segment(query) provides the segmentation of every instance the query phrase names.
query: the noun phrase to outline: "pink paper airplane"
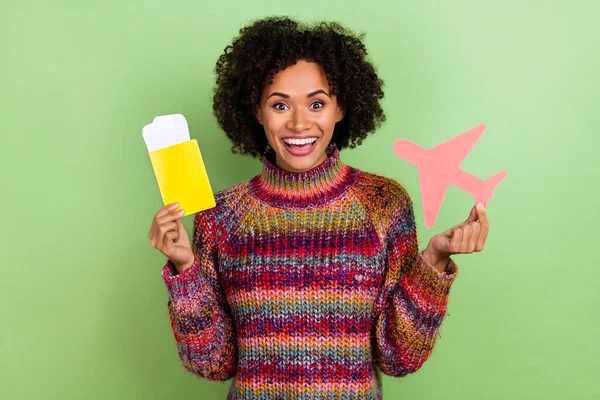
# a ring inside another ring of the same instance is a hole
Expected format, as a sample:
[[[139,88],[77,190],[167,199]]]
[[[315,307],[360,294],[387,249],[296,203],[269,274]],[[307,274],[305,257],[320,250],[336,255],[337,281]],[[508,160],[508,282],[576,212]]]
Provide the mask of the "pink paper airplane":
[[[476,202],[481,202],[486,207],[488,199],[494,196],[494,190],[507,174],[505,169],[486,180],[482,180],[466,172],[459,167],[475,143],[487,128],[484,123],[429,149],[425,149],[406,139],[400,139],[395,142],[393,148],[397,156],[418,167],[421,192],[426,227],[430,228],[434,226],[449,184],[453,184],[460,189],[473,195]]]

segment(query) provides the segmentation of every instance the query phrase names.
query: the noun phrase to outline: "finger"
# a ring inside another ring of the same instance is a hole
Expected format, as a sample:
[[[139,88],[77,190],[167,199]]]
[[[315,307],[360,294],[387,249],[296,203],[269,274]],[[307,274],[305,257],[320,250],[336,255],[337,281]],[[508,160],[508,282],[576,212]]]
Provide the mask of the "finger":
[[[177,226],[177,230],[174,231],[177,232],[177,236],[172,240],[176,243],[178,243],[179,239],[181,236],[181,232],[185,232],[185,228],[184,228],[182,223],[180,219],[178,219],[175,221]]]
[[[452,236],[453,237],[455,230],[462,227],[468,223],[465,221],[464,221],[452,227],[446,231],[441,234],[444,236],[445,236],[451,240]]]
[[[156,236],[157,226],[155,221],[153,221],[153,224],[151,229],[149,233],[149,239],[150,237],[152,247],[156,247]]]
[[[489,230],[489,225],[487,224],[481,224],[481,228],[476,248],[477,246],[478,251],[482,251],[485,245],[486,240]]]
[[[169,231],[165,233],[165,240],[170,240],[174,242],[176,244],[179,239],[180,235],[178,231]]]
[[[452,227],[441,233],[441,235],[448,239],[450,241],[452,237],[454,231],[458,226],[459,225]]]
[[[164,244],[165,238],[165,234],[169,231],[175,230],[177,226],[175,222],[170,222],[163,224],[159,225],[155,239],[156,239],[157,249],[161,249]]]
[[[461,252],[464,253],[469,253],[469,248],[472,235],[472,224],[467,224],[462,228],[463,230],[463,236],[461,244]]]
[[[185,231],[185,229],[181,221],[181,219],[177,219],[176,222],[178,231]]]
[[[476,248],[479,238],[481,226],[479,222],[476,221],[472,223],[472,236],[469,245],[469,252],[473,252],[477,250],[477,248]]]
[[[176,222],[166,222],[168,223],[161,224],[158,229],[158,231],[162,233],[163,237],[164,235],[164,234],[170,231],[174,231],[178,230],[178,228]]]
[[[470,212],[469,216],[465,222],[469,223],[470,222],[476,221],[478,216],[476,206],[473,206],[473,207]]]
[[[174,210],[170,212],[169,213],[157,218],[157,222],[159,225],[162,224],[170,222],[182,217],[184,213],[183,209],[175,211],[176,210]]]
[[[149,232],[148,237],[151,241],[152,246],[155,247],[159,242],[155,237],[155,233],[157,230],[157,226],[165,222],[167,222],[175,218],[182,216],[183,214],[182,210],[177,214],[169,214],[176,209],[180,204],[176,202],[167,205],[162,208],[156,213],[154,218]],[[166,221],[164,216],[167,216]],[[169,216],[173,215],[173,217]]]
[[[477,204],[478,220],[481,225],[481,231],[480,236],[478,240],[477,246],[480,252],[483,248],[489,231],[489,222],[485,208],[482,203]]]
[[[477,220],[483,225],[487,225],[489,224],[486,211],[485,212],[485,208],[482,203],[478,203],[476,207],[477,216]]]
[[[454,229],[451,240],[450,245],[450,252],[452,253],[456,253],[460,252],[460,249],[464,234],[462,225]]]
[[[158,211],[155,216],[155,219],[157,219],[167,214],[176,209],[179,205],[179,203],[175,202],[176,203],[171,203],[165,206]]]
[[[151,245],[158,248],[157,245],[161,243],[165,239],[164,236],[165,233],[170,230],[177,229],[176,223],[171,221],[166,222],[161,223],[155,222],[156,228],[149,234],[151,241]],[[169,217],[168,220],[173,218]],[[175,217],[178,218],[180,217]]]

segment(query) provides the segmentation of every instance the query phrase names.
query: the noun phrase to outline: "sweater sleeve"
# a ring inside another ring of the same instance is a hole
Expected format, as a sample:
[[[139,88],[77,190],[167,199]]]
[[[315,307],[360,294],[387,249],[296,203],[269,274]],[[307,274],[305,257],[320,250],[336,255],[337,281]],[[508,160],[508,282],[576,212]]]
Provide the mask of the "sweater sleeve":
[[[423,258],[419,251],[412,204],[407,194],[406,200],[393,219],[386,238],[387,254],[387,262],[384,282],[375,305],[375,344],[374,348],[376,364],[383,373],[390,376],[401,377],[418,370],[431,354],[443,319],[446,315],[447,305],[450,288],[458,272],[457,266],[451,259],[444,272],[440,272]]]
[[[216,252],[214,222],[209,210],[195,214],[193,228],[192,248],[194,252],[194,264],[177,275],[174,266],[169,259],[162,269],[161,274],[167,287],[169,298],[167,305],[170,322],[177,346],[179,357],[185,369],[197,376],[213,380],[228,380],[235,375],[237,361],[234,326],[220,283],[216,270]]]

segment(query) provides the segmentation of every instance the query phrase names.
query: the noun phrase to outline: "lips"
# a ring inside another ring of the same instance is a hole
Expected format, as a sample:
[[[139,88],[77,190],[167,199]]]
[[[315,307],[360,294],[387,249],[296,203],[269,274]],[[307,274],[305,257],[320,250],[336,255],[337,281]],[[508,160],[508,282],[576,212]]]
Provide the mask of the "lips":
[[[297,145],[289,144],[282,140],[284,144],[287,151],[291,154],[295,156],[304,156],[310,154],[314,149],[320,138],[316,138],[318,139],[314,141],[315,142],[302,145]],[[294,138],[297,139],[303,139],[301,138]]]

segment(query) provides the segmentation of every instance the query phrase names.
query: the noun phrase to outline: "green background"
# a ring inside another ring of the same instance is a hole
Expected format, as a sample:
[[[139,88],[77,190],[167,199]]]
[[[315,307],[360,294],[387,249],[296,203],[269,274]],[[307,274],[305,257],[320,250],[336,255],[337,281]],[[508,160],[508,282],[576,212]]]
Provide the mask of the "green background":
[[[150,245],[147,235],[153,215],[162,205],[140,129],[157,115],[181,113],[187,117],[192,137],[198,140],[215,192],[260,173],[259,161],[230,153],[230,146],[211,114],[211,93],[216,59],[246,22],[266,15],[285,14],[306,21],[335,20],[367,34],[365,43],[385,85],[386,124],[358,148],[341,152],[343,161],[353,166],[403,181],[414,200],[421,246],[434,234],[466,219],[474,198],[451,186],[434,228],[425,230],[416,168],[393,155],[392,142],[404,136],[428,148],[483,122],[488,128],[461,167],[483,179],[504,168],[509,173],[488,205],[491,229],[484,252],[456,257],[461,269],[451,293],[448,316],[432,356],[418,372],[402,379],[384,377],[385,399],[600,399],[599,291],[598,240],[598,123],[600,53],[597,2],[446,1],[280,2],[114,1],[104,1],[2,2],[0,6],[1,212],[2,277],[0,283],[0,399],[224,399],[230,384],[196,379],[180,366],[166,308],[167,293],[159,271],[166,258]],[[191,215],[183,221],[191,229]]]

